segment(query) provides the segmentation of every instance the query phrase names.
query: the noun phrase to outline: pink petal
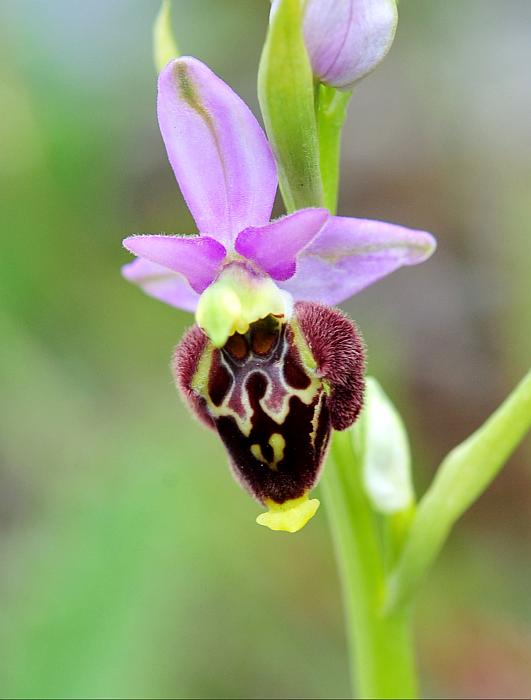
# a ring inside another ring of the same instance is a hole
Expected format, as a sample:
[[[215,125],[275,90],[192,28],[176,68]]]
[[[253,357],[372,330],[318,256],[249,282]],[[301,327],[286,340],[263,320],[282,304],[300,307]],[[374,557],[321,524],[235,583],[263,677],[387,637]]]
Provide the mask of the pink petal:
[[[160,74],[158,88],[158,115],[160,127],[170,161],[184,197],[200,231],[208,234],[227,245],[231,244],[235,235],[246,227],[263,225],[269,221],[277,186],[276,168],[269,144],[257,120],[243,101],[203,63],[191,57],[182,57],[171,62]]]
[[[125,278],[141,287],[145,293],[172,306],[191,312],[195,311],[200,296],[193,291],[185,278],[181,275],[148,260],[140,258],[122,266],[122,273]]]
[[[402,266],[420,263],[427,259],[435,250],[436,242],[431,234],[383,222],[342,217],[332,217],[325,225],[314,240],[298,257],[296,275],[278,286],[291,293],[295,300],[310,300],[332,305],[338,304]]]
[[[314,239],[329,217],[327,209],[309,208],[301,210],[270,223],[262,227],[250,227],[240,233],[235,241],[235,248],[237,252],[256,263],[263,270],[276,280],[287,280],[295,274],[296,268],[296,256]]]
[[[123,242],[124,247],[131,252],[140,257],[179,273],[185,277],[194,291],[200,294],[210,285],[216,275],[220,265],[226,254],[225,248],[218,241],[205,236],[176,236],[154,235],[140,235],[126,238]]]

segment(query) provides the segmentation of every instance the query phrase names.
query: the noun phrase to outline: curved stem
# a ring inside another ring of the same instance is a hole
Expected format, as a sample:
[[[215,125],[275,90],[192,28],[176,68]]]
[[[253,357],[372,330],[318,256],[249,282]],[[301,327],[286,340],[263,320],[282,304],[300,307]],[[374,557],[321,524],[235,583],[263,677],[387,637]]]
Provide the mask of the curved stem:
[[[440,551],[454,524],[478,497],[483,493],[505,464],[510,455],[531,428],[531,370],[482,426],[449,453],[440,466],[432,483],[420,502],[412,522],[407,541],[391,578],[386,609],[397,610],[402,605],[407,605],[425,573]]]
[[[414,657],[412,649],[410,612],[407,608],[386,616],[382,615],[382,604],[385,597],[385,575],[381,550],[373,514],[364,492],[361,480],[361,467],[352,448],[350,433],[334,433],[331,459],[322,481],[334,538],[345,603],[353,679],[359,688],[360,698],[416,698],[417,686]]]

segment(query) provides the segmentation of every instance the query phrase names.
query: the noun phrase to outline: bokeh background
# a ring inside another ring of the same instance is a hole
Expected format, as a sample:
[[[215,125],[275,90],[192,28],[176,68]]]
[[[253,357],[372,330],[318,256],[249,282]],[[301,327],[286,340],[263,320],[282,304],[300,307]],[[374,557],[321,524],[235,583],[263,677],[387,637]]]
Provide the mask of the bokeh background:
[[[119,266],[128,260],[120,239],[131,232],[190,232],[194,230],[166,159],[155,118],[155,77],[151,59],[151,26],[158,0],[2,0],[0,4],[0,180],[1,191],[0,320],[0,694],[4,697],[312,697],[347,697],[349,692],[346,648],[338,583],[324,509],[299,536],[282,536],[253,525],[258,507],[233,483],[219,442],[190,419],[173,388],[168,366],[171,350],[192,318],[145,296],[120,278]],[[440,248],[430,263],[399,272],[344,305],[365,332],[371,372],[378,376],[406,418],[413,446],[416,485],[422,493],[444,453],[482,422],[527,369],[531,355],[531,85],[531,3],[527,0],[401,0],[398,39],[383,65],[356,90],[345,132],[340,213],[391,220],[437,233]],[[529,697],[531,684],[531,458],[529,442],[520,448],[493,486],[461,522],[424,586],[417,608],[416,633],[425,697]],[[188,0],[174,3],[174,23],[182,51],[202,58],[257,110],[255,75],[269,13],[267,0]]]

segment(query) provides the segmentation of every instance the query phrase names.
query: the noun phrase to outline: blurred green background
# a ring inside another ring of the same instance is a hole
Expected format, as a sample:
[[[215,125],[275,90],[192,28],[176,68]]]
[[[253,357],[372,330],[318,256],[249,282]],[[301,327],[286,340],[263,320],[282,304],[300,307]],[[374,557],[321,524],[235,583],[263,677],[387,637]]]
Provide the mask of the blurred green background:
[[[192,318],[149,298],[120,278],[119,267],[128,260],[120,239],[131,232],[189,232],[194,230],[165,156],[155,117],[155,77],[151,59],[151,25],[159,0],[2,0],[0,4],[0,159],[2,253],[0,258],[0,694],[4,697],[348,697],[348,669],[339,590],[324,509],[299,536],[277,535],[253,524],[258,508],[232,481],[220,443],[188,416],[172,385],[168,366],[171,350]],[[440,248],[429,264],[401,271],[344,305],[365,332],[370,365],[407,419],[413,444],[416,486],[422,492],[443,455],[490,413],[528,367],[531,352],[531,89],[531,3],[526,0],[401,0],[398,39],[383,65],[356,90],[345,132],[340,213],[395,221],[436,233]],[[531,457],[528,443],[520,449],[491,489],[461,522],[422,591],[415,617],[425,697],[529,697],[531,682]],[[174,21],[181,49],[206,61],[256,109],[256,71],[269,8],[267,0],[192,0],[174,3]]]

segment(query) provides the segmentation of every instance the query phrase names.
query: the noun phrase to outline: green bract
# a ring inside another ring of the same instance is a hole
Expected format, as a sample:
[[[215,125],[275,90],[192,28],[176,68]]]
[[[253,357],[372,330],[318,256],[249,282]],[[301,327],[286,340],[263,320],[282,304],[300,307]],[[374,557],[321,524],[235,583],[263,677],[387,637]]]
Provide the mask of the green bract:
[[[302,13],[300,0],[281,0],[272,16],[266,41],[261,58],[258,76],[258,96],[266,130],[277,160],[280,187],[287,210],[291,211],[310,206],[321,206],[323,202],[323,192],[320,170],[318,133],[314,107],[313,75],[305,45],[302,30]]]
[[[396,513],[407,509],[412,505],[414,498],[411,480],[411,470],[409,445],[406,431],[401,417],[377,381],[370,376],[366,381],[365,407],[358,422],[351,430],[355,448],[359,451],[362,467],[365,490],[375,510],[385,514]]]
[[[171,13],[170,0],[163,0],[155,21],[153,27],[153,54],[155,66],[159,73],[167,64],[171,60],[180,55],[173,33],[171,25]]]

